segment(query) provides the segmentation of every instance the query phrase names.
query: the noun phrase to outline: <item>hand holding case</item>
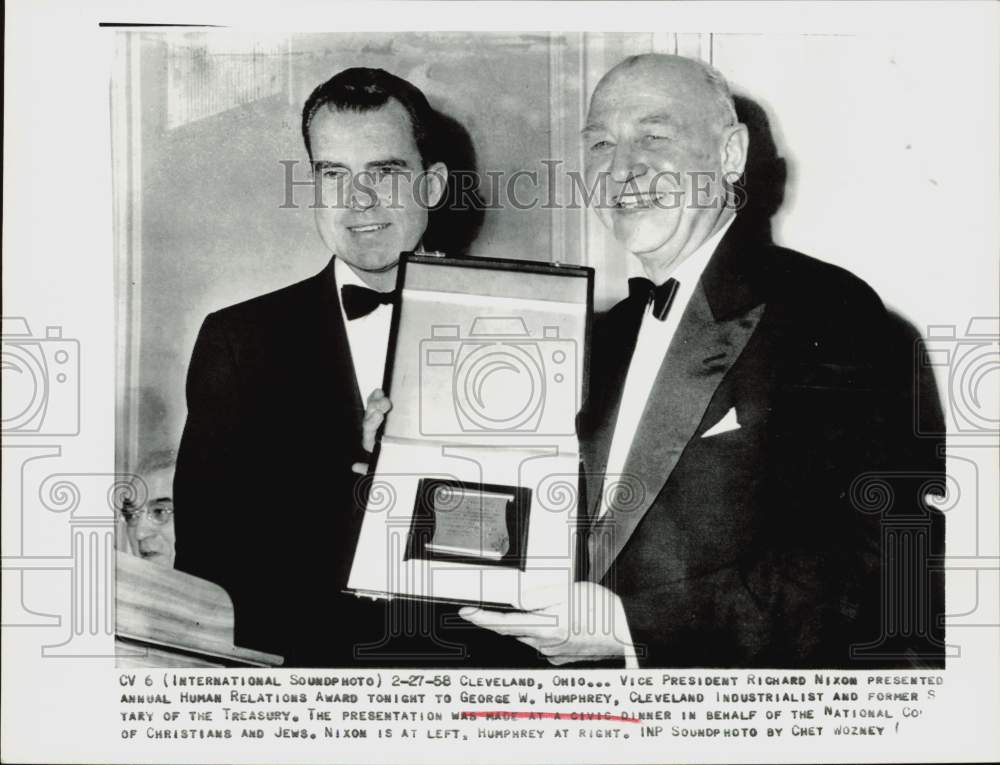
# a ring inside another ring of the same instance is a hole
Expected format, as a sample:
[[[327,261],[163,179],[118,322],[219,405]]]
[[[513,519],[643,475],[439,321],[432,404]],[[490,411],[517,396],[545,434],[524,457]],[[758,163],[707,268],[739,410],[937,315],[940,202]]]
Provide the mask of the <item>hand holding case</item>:
[[[582,403],[593,290],[592,268],[492,259],[448,259],[439,256],[404,254],[398,272],[400,292],[390,335],[385,390],[393,402],[370,470],[366,509],[348,584],[350,592],[377,597],[406,597],[519,609],[530,607],[533,592],[569,586],[574,577],[579,464],[575,419]]]

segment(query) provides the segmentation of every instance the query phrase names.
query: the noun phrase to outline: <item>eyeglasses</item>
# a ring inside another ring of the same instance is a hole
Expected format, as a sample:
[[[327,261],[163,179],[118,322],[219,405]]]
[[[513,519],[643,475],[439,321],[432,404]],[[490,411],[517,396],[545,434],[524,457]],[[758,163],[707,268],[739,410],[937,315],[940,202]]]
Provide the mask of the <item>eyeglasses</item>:
[[[171,501],[158,501],[151,506],[147,504],[137,508],[132,503],[125,501],[121,509],[122,515],[128,525],[136,526],[145,514],[154,524],[162,525],[173,519],[174,509]]]

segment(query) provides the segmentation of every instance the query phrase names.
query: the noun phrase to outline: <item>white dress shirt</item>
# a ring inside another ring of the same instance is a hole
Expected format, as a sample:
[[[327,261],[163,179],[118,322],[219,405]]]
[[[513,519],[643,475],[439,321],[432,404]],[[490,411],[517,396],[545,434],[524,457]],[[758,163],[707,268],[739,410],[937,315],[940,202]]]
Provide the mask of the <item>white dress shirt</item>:
[[[671,342],[704,270],[720,241],[732,222],[733,218],[673,270],[669,276],[680,283],[665,321],[659,321],[652,313],[652,305],[648,306],[643,316],[623,390],[605,473],[606,485],[622,474],[632,444],[654,383]],[[598,517],[602,517],[607,511],[607,496],[614,493],[605,491]]]
[[[364,407],[371,392],[382,387],[387,353],[392,310],[391,305],[380,305],[370,314],[349,321],[338,293],[341,314],[347,334],[355,377]],[[336,285],[338,290],[347,285],[368,287],[345,262],[337,258],[334,264]]]
[[[652,305],[648,306],[643,316],[623,390],[605,472],[605,488],[623,473],[627,458],[656,378],[679,324],[707,264],[734,218],[728,222],[674,269],[668,277],[678,280],[678,288],[666,319],[660,322],[652,313]],[[638,668],[638,663],[623,607],[619,599],[613,623],[625,625],[625,668]],[[607,498],[615,493],[603,490],[598,519],[608,512]],[[630,268],[631,275],[641,275],[641,270]]]

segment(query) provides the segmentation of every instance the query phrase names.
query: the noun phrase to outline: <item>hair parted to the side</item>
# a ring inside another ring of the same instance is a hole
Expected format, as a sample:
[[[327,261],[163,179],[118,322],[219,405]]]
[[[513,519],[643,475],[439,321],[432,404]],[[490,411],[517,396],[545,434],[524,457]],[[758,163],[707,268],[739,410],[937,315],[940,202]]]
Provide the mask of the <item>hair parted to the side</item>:
[[[431,106],[423,92],[411,83],[382,69],[355,67],[341,71],[314,89],[303,106],[301,130],[310,161],[312,157],[309,131],[312,120],[321,108],[364,112],[381,108],[391,99],[396,99],[405,109],[409,117],[415,142],[425,171],[434,163],[441,162],[449,169],[446,189],[439,203],[430,209],[423,244],[427,249],[443,251],[452,256],[465,255],[482,227],[484,216],[484,203],[479,193],[479,177],[476,165],[476,153],[471,137],[461,123]]]
[[[309,128],[314,117],[321,108],[362,112],[381,108],[391,99],[396,99],[408,112],[415,141],[425,169],[438,160],[438,151],[435,147],[435,111],[418,88],[407,81],[382,69],[356,67],[343,70],[315,88],[305,103],[302,113],[301,129],[307,152],[312,160]]]

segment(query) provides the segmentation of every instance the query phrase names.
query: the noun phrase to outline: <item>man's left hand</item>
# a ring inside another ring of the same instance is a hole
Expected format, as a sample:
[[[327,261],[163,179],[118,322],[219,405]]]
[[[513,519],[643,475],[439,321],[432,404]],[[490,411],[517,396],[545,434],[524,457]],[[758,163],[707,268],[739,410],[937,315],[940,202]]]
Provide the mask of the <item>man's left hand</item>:
[[[625,656],[628,632],[624,608],[619,597],[610,590],[591,582],[574,582],[568,590],[547,599],[549,603],[528,611],[504,612],[467,607],[460,610],[458,614],[471,623],[502,635],[510,636],[534,648],[546,657],[550,663],[557,666],[574,662],[603,660]]]

